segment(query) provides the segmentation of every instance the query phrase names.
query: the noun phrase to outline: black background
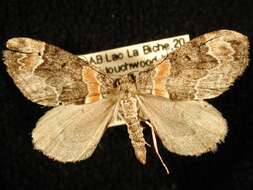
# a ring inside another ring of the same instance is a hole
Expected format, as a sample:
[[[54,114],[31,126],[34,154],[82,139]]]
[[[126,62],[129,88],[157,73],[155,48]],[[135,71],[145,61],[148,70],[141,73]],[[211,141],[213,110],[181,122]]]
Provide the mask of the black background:
[[[49,159],[38,151],[34,151],[31,141],[31,132],[37,121],[47,109],[28,101],[17,88],[5,70],[5,66],[1,62],[0,69],[0,170],[1,189],[113,189],[194,189],[253,189],[253,154],[252,147],[253,143],[252,124],[253,119],[252,104],[252,79],[253,75],[252,66],[248,67],[244,74],[229,91],[218,97],[209,101],[213,105],[220,111],[227,120],[229,125],[229,131],[224,144],[220,145],[216,154],[208,153],[198,157],[182,157],[169,152],[159,144],[161,154],[171,170],[171,175],[167,176],[153,150],[149,148],[147,164],[143,166],[137,162],[133,153],[125,126],[107,130],[92,157],[79,163],[73,164],[63,164]],[[0,0],[0,45],[2,50],[7,39],[17,36],[25,36],[34,38],[54,44],[76,54],[87,53],[142,42],[189,33],[192,38],[204,33],[220,29],[232,29],[247,35],[252,43],[253,31],[253,1],[233,1],[229,0],[211,1],[166,1],[108,0],[96,1],[92,0],[80,1],[26,1]],[[150,143],[150,131],[146,129],[145,134]]]

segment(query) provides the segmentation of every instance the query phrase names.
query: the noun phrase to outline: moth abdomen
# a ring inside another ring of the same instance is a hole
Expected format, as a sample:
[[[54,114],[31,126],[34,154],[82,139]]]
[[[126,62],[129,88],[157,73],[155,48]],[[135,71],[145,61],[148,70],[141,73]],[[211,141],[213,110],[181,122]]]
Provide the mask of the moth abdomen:
[[[146,162],[146,148],[145,146],[146,142],[144,138],[143,131],[142,125],[141,127],[139,120],[135,123],[127,126],[128,130],[129,137],[131,141],[132,146],[133,146],[136,157],[142,164],[145,164]]]
[[[146,164],[146,148],[145,146],[146,142],[144,138],[142,125],[141,127],[140,122],[138,114],[138,104],[137,100],[135,96],[130,96],[132,97],[125,96],[120,102],[120,112],[124,118],[126,122],[128,130],[129,137],[131,141],[132,146],[133,146],[136,157],[142,164]]]

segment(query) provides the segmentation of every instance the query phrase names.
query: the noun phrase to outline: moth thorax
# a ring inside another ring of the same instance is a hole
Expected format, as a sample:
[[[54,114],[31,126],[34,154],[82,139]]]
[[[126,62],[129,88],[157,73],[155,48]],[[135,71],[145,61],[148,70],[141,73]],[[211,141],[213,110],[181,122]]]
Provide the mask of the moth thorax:
[[[135,74],[130,73],[128,74],[127,74],[118,79],[117,78],[114,82],[114,87],[118,89],[120,91],[126,93],[135,93],[136,91],[136,79],[134,75]]]

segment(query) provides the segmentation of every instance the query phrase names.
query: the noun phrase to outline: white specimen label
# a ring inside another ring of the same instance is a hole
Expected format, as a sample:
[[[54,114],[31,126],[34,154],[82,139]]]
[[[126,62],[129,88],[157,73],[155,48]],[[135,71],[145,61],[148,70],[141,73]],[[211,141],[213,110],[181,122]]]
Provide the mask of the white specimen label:
[[[187,34],[183,35],[169,38],[137,44],[118,48],[81,55],[79,57],[89,62],[89,63],[102,68],[107,74],[114,75],[122,75],[131,72],[136,71],[140,71],[150,66],[153,62],[157,61],[171,52],[176,49],[180,47],[185,43],[190,40],[189,36],[190,35]]]

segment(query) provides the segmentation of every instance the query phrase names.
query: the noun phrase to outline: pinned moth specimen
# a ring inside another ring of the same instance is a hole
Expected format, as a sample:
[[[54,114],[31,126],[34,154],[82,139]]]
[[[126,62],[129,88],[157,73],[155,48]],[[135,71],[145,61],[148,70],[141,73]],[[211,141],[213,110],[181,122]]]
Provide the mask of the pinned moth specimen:
[[[13,38],[7,41],[7,50],[3,52],[5,64],[8,72],[21,92],[30,100],[41,105],[55,107],[39,119],[32,133],[34,147],[50,158],[63,162],[74,162],[86,159],[91,156],[109,124],[116,118],[121,118],[126,124],[129,135],[136,157],[142,164],[146,163],[146,142],[143,133],[143,126],[139,123],[144,120],[151,129],[154,148],[165,169],[169,172],[158,151],[156,135],[160,138],[163,145],[170,151],[182,155],[198,155],[210,151],[215,151],[218,143],[223,141],[227,132],[227,122],[218,111],[204,100],[216,97],[228,90],[238,76],[242,75],[248,64],[249,44],[247,37],[237,32],[228,30],[219,30],[198,37],[188,42],[142,72],[129,73],[119,78],[114,78],[78,57],[64,50],[44,42],[28,38]]]

